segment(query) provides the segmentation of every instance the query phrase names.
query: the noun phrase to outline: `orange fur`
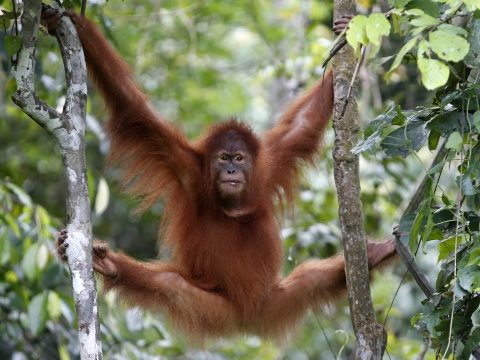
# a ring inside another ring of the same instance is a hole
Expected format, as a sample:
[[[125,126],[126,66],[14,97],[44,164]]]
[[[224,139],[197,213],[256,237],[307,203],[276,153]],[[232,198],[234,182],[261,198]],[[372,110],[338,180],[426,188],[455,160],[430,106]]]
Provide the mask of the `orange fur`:
[[[325,260],[313,260],[298,266],[285,280],[281,278],[281,242],[274,209],[275,197],[282,193],[291,204],[298,172],[303,163],[311,162],[318,150],[324,130],[331,115],[333,105],[332,72],[328,71],[318,83],[290,106],[277,125],[260,139],[255,136],[249,127],[234,120],[218,125],[193,144],[175,127],[153,112],[145,96],[134,83],[130,70],[91,22],[74,14],[69,14],[75,23],[83,45],[90,74],[103,95],[110,115],[108,127],[111,138],[111,159],[124,168],[124,183],[131,193],[143,199],[142,207],[146,209],[162,196],[166,203],[165,220],[162,233],[168,246],[172,247],[172,257],[169,263],[154,262],[142,263],[108,249],[104,256],[94,256],[95,264],[113,264],[117,272],[115,277],[104,276],[105,290],[113,289],[130,302],[151,309],[165,311],[176,327],[186,332],[191,340],[249,332],[272,338],[283,338],[304,315],[307,309],[319,307],[340,294],[345,288],[344,259],[341,255]],[[233,217],[224,214],[214,193],[214,185],[209,172],[213,145],[229,131],[240,134],[254,159],[245,200],[247,212],[244,216]],[[393,254],[392,247],[369,247],[373,268]]]

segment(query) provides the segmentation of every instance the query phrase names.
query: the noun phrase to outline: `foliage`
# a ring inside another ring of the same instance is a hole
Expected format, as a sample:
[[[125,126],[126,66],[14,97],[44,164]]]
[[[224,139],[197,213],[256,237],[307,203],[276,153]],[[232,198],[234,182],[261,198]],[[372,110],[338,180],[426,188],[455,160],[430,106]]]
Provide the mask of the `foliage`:
[[[72,299],[68,291],[62,291],[67,280],[62,268],[52,255],[52,233],[57,222],[52,219],[43,207],[33,204],[31,198],[21,189],[9,181],[0,183],[0,265],[0,318],[0,350],[2,358],[6,358],[14,351],[18,356],[23,353],[37,359],[52,358],[52,354],[63,354],[68,352],[68,348],[75,345],[77,336],[74,327],[74,315]]]
[[[391,2],[396,6],[391,12],[395,31],[405,37],[404,43],[385,76],[390,77],[400,68],[402,60],[415,61],[421,74],[422,84],[428,89],[437,89],[431,105],[413,110],[403,110],[399,104],[389,106],[388,110],[370,123],[364,131],[364,138],[355,149],[356,153],[382,150],[387,157],[405,157],[411,154],[421,154],[427,147],[431,152],[444,145],[447,155],[437,164],[425,173],[428,178],[425,195],[415,212],[405,214],[400,222],[403,240],[413,253],[427,249],[427,243],[434,243],[438,250],[437,261],[442,265],[436,283],[436,293],[424,302],[424,310],[412,319],[412,324],[430,341],[438,356],[443,358],[454,352],[457,359],[468,359],[471,353],[478,345],[480,337],[480,328],[478,323],[480,279],[480,233],[479,222],[480,188],[479,87],[478,83],[479,65],[476,59],[478,54],[478,2],[449,0],[420,2],[407,0]],[[463,26],[454,25],[457,18],[463,19]]]

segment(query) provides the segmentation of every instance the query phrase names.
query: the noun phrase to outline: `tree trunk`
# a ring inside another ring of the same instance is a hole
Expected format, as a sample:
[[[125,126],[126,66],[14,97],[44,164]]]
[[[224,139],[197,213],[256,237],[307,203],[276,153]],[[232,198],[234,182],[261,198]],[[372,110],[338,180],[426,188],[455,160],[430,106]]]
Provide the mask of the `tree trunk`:
[[[358,344],[355,359],[381,359],[386,346],[386,333],[382,325],[376,322],[370,291],[368,263],[365,231],[363,225],[363,212],[360,197],[360,185],[358,173],[359,163],[358,155],[354,155],[351,150],[358,141],[359,119],[357,104],[355,99],[356,89],[354,88],[349,99],[347,97],[355,66],[355,60],[352,48],[347,45],[340,50],[333,60],[335,105],[334,104],[333,124],[335,132],[335,145],[333,153],[334,161],[334,173],[339,205],[339,216],[343,240],[346,265],[346,276],[348,293],[352,321]],[[351,0],[335,0],[334,19],[338,19],[344,15],[353,15],[356,10],[356,3]]]
[[[61,48],[67,85],[66,101],[61,114],[39,99],[34,92],[34,73],[38,27],[41,11],[41,0],[25,0],[22,18],[22,48],[18,55],[18,63],[13,67],[12,71],[17,83],[17,90],[12,99],[27,115],[54,136],[59,145],[64,167],[67,192],[67,229],[69,234],[68,263],[72,275],[73,295],[78,318],[80,351],[81,359],[102,359],[102,355],[98,317],[97,294],[92,265],[92,233],[90,217],[90,204],[87,190],[84,145],[87,91],[86,65],[81,45],[73,25],[68,17],[62,17],[57,32],[57,39]]]

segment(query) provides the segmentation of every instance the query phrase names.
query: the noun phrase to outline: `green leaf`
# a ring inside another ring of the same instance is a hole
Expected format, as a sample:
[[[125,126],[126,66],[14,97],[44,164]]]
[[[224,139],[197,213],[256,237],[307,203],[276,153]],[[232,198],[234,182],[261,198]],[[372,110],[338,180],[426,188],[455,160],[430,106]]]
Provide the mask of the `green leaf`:
[[[392,0],[388,2],[393,5],[396,8],[403,8],[412,0]]]
[[[441,134],[440,132],[434,129],[435,130],[430,131],[428,138],[428,146],[429,150],[433,151],[434,150],[437,148]]]
[[[396,107],[396,114],[393,118],[391,124],[394,125],[402,126],[405,124],[406,118],[404,114],[402,113],[401,108],[398,104]]]
[[[410,19],[410,24],[415,27],[427,27],[434,26],[440,24],[440,20],[429,15],[425,14],[422,15],[417,17],[411,20]]]
[[[432,90],[446,84],[449,77],[450,71],[447,65],[443,62],[438,60],[423,58],[418,58],[418,66],[422,76],[422,82],[427,90]]]
[[[36,255],[36,263],[39,269],[40,270],[44,269],[47,264],[49,256],[49,252],[47,246],[44,244],[39,244],[38,249]]]
[[[49,291],[48,294],[48,313],[50,318],[55,319],[53,320],[58,319],[61,315],[61,300],[57,293],[54,291]]]
[[[381,135],[380,131],[376,131],[376,132],[372,134],[366,139],[361,141],[351,150],[353,154],[359,154],[363,152],[367,151],[373,148],[377,142],[378,143],[381,139]]]
[[[387,156],[395,156],[399,155],[405,158],[412,150],[416,151],[420,149],[426,141],[428,133],[425,128],[425,123],[422,121],[411,121],[404,127],[395,130],[385,137],[381,144],[382,149],[384,150]]]
[[[458,277],[459,285],[465,290],[472,293],[476,289],[480,287],[480,267],[475,265],[473,266],[459,266],[458,273]]]
[[[465,56],[464,61],[467,65],[472,68],[476,68],[480,67],[480,20],[473,17],[468,25],[468,29],[469,33],[467,39],[470,45],[469,51],[467,55]]]
[[[460,151],[463,146],[463,139],[462,135],[458,132],[453,132],[448,138],[448,140],[445,146],[446,148],[453,149],[457,151]]]
[[[430,48],[442,59],[446,61],[458,62],[464,58],[467,54],[469,50],[469,44],[466,39],[453,33],[453,32],[441,30],[437,30],[430,33],[429,38]]]
[[[443,31],[445,31],[449,33],[461,36],[465,38],[468,36],[469,32],[463,28],[458,26],[456,26],[449,24],[440,24],[437,29]]]
[[[447,206],[453,206],[453,203],[445,193],[442,193],[442,194],[441,198],[443,203]],[[445,159],[444,161],[443,159],[443,166],[446,162]]]
[[[5,47],[5,49],[9,57],[11,57],[17,53],[20,49],[22,45],[22,40],[20,37],[9,35],[5,35],[4,41]]]
[[[424,13],[436,18],[439,16],[439,5],[437,4],[438,0],[413,0],[409,3],[408,7],[410,8],[414,8],[422,10],[423,12]]]
[[[469,11],[473,11],[472,12],[478,9],[480,9],[480,0],[463,0],[463,2]]]
[[[17,224],[16,220],[12,215],[8,213],[3,213],[5,214],[0,214],[1,217],[3,215],[4,220],[8,226],[10,230],[17,238],[20,238],[21,234],[21,232],[19,224]]]
[[[444,113],[434,117],[428,124],[428,129],[438,131],[445,137],[456,131],[462,133],[467,133],[472,125],[472,119],[465,114],[460,111],[451,111],[453,112]]]
[[[32,202],[30,197],[29,196],[23,189],[16,185],[10,182],[6,182],[6,186],[10,191],[14,193],[20,202],[24,205],[28,207],[32,207]]]
[[[419,39],[418,35],[409,40],[400,50],[396,56],[391,66],[386,75],[388,77],[394,69],[395,70],[401,63],[401,62],[405,56],[417,43]]]
[[[460,8],[462,5],[463,7],[463,1],[461,0],[442,0],[442,2],[444,2],[448,5],[446,9],[444,9],[443,13],[443,17],[446,18],[451,15],[455,14]]]
[[[357,15],[349,22],[347,31],[346,32],[346,37],[347,41],[354,49],[357,54],[361,44],[364,45],[368,43],[368,39],[366,33],[366,29],[367,17],[363,15]]]
[[[478,348],[478,344],[480,343],[480,327],[476,327],[466,338],[462,352],[457,359],[461,360],[465,359],[469,359],[473,351]]]
[[[446,161],[444,160],[442,160],[442,161],[435,165],[427,171],[427,175],[436,174],[436,173],[440,173],[445,165]]]
[[[480,132],[480,110],[477,110],[473,115],[473,123],[476,129]]]
[[[424,11],[420,9],[416,8],[412,8],[405,11],[405,15],[412,16],[422,16],[424,13]]]
[[[418,47],[417,54],[417,58],[424,58],[425,56],[424,57],[425,53],[428,57],[430,54],[430,47],[428,41],[424,39],[423,39],[419,42]]]
[[[37,244],[32,244],[28,249],[22,260],[21,265],[21,267],[28,279],[32,280],[36,277],[37,273],[37,263],[36,259],[38,246]]]
[[[6,227],[1,227],[0,225],[0,265],[4,265],[7,264],[10,259],[11,255],[11,248],[10,241],[7,235],[7,231]]]
[[[31,301],[28,307],[27,319],[28,321],[28,327],[31,332],[34,336],[38,336],[44,329],[46,324],[47,318],[47,305],[48,293],[49,292],[45,291],[40,294],[36,295]]]
[[[427,221],[425,225],[425,228],[422,234],[422,242],[424,243],[430,240],[434,240],[430,238],[433,228],[433,217],[431,212],[429,212],[428,215]]]
[[[461,240],[461,236],[454,236],[442,241],[438,244],[439,253],[437,261],[439,262],[440,261],[447,258],[455,249],[455,245],[456,245],[460,244]]]
[[[423,221],[424,215],[425,214],[421,211],[420,210],[416,217],[411,230],[409,238],[409,247],[411,252],[415,252],[417,247],[417,241],[419,233],[420,228]]]
[[[470,253],[468,261],[467,266],[476,265],[480,265],[480,247],[478,247],[474,249]]]
[[[372,44],[376,45],[380,45],[381,43],[382,36],[387,36],[390,34],[391,26],[384,14],[379,13],[375,13],[370,15],[367,19],[365,27],[367,37]]]

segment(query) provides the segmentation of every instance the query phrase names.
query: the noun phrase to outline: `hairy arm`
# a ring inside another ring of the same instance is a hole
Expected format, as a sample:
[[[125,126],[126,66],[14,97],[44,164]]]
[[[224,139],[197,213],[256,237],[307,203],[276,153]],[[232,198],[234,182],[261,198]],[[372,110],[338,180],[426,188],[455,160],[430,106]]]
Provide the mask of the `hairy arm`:
[[[194,174],[198,165],[197,156],[192,149],[184,135],[170,123],[158,115],[152,110],[146,97],[135,83],[131,72],[128,66],[110,45],[100,31],[90,20],[69,11],[64,14],[70,17],[75,25],[82,44],[90,76],[102,94],[110,117],[107,125],[111,138],[111,159],[124,167],[125,183],[134,194],[139,195],[145,199],[144,206],[149,206],[166,190],[176,185],[183,185],[190,180],[189,175]],[[61,16],[52,8],[44,10],[42,18],[50,30],[54,29]]]
[[[281,186],[289,199],[291,195],[292,183],[296,178],[299,166],[303,162],[311,162],[319,149],[322,137],[333,110],[333,80],[332,71],[328,70],[324,75],[311,89],[301,96],[290,105],[276,126],[266,133],[265,142],[267,150],[272,157],[271,178],[275,186]]]

